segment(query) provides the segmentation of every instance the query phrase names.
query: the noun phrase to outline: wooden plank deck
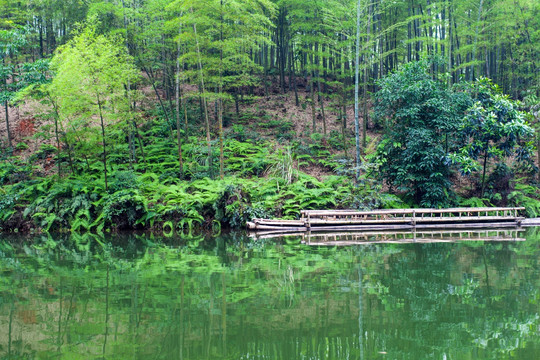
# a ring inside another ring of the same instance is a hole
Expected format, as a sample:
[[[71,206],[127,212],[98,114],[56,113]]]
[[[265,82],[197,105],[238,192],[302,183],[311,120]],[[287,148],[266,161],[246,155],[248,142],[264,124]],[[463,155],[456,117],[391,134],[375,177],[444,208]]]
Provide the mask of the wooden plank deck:
[[[258,230],[306,231],[332,231],[342,229],[352,230],[407,229],[413,227],[431,227],[460,228],[477,224],[485,225],[490,224],[519,226],[524,218],[519,215],[525,208],[485,207],[483,208],[460,208],[438,209],[393,209],[366,211],[346,210],[301,210],[301,219],[295,220],[267,219],[254,219],[247,224],[249,229]]]
[[[525,227],[540,226],[540,218],[531,218],[527,219],[523,219],[521,226]]]

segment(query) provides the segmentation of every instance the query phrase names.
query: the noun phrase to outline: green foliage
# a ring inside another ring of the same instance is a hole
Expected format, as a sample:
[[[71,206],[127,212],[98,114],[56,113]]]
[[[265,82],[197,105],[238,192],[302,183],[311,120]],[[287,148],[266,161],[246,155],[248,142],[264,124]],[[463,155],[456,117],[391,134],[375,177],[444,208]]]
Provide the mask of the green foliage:
[[[186,158],[185,160],[184,175],[189,178],[194,179],[201,179],[206,177],[210,177],[214,174],[219,172],[219,164],[214,161],[209,165],[208,152],[207,144],[197,141],[193,141],[183,146],[183,153]],[[219,157],[218,149],[214,146],[212,149],[213,160]],[[162,168],[162,164],[157,163],[158,168]],[[152,170],[159,171],[158,169],[154,169]],[[168,151],[171,151],[170,146]]]
[[[15,158],[12,158],[8,161],[2,162],[2,166],[0,166],[0,185],[5,185],[9,183],[17,183],[29,179],[33,171],[33,167],[30,163],[21,161]]]
[[[230,140],[226,142],[224,146],[225,164],[230,172],[236,173],[240,176],[261,176],[270,164],[268,147],[263,145],[256,145],[251,142],[243,142]]]
[[[138,188],[139,184],[136,174],[132,171],[116,171],[111,178],[109,190],[112,194],[121,190],[134,189]]]
[[[418,204],[424,207],[444,207],[450,205],[453,200],[450,178],[450,168],[446,158],[449,148],[454,147],[453,140],[460,123],[461,115],[467,102],[460,93],[449,91],[445,83],[433,79],[428,70],[430,65],[426,60],[407,64],[394,73],[380,80],[378,84],[380,89],[375,95],[375,107],[374,116],[386,128],[378,148],[379,178],[387,182],[393,189],[404,192]]]
[[[295,181],[298,177],[298,171],[295,165],[292,152],[290,148],[286,147],[287,148],[279,149],[273,156],[273,164],[268,168],[267,172],[270,177],[277,180],[276,184],[279,186],[280,181],[283,180],[285,184],[289,185]]]
[[[109,124],[132,118],[130,98],[136,98],[136,92],[130,93],[126,91],[127,84],[135,84],[139,78],[138,72],[134,65],[134,61],[118,38],[99,34],[96,28],[98,24],[96,18],[90,18],[86,27],[79,32],[72,40],[58,50],[51,62],[51,67],[56,73],[52,83],[44,86],[45,92],[49,94],[49,98],[54,104],[54,113],[59,126],[68,130],[64,136],[64,141],[70,143],[77,143],[81,151],[87,156],[92,153],[102,161],[106,187],[107,187],[107,142],[105,137]],[[99,132],[95,130],[98,121],[101,128]],[[102,136],[96,137],[96,132]]]
[[[46,231],[59,230],[72,227],[69,225],[83,216],[89,221],[90,213],[92,206],[92,195],[89,191],[89,188],[81,181],[64,181],[52,183],[48,182],[39,183],[32,187],[26,189],[20,194],[34,199],[24,211],[24,216],[30,216],[37,221],[40,227]],[[77,229],[80,225],[76,224]]]
[[[23,47],[27,44],[27,35],[24,29],[17,28],[8,30],[4,30],[0,28],[0,84],[2,84],[0,95],[0,103],[5,104],[11,101],[18,87],[17,81],[15,81],[14,73],[15,69],[13,65],[6,62],[7,58],[16,56]]]
[[[293,129],[294,127],[292,122],[284,120],[285,119],[276,119],[263,123],[259,123],[260,128],[275,129],[275,131],[276,135],[283,132],[287,132]]]
[[[19,197],[15,194],[9,194],[4,191],[0,191],[0,230],[4,229],[3,228],[3,224],[7,222],[10,218],[16,211],[15,207]]]
[[[297,218],[300,214],[300,210],[319,209],[330,208],[336,206],[339,199],[348,194],[348,190],[343,183],[336,178],[328,179],[331,181],[325,184],[311,177],[301,175],[298,181],[291,184],[279,194],[278,200],[282,205],[282,213],[285,218]]]
[[[538,200],[540,197],[540,191],[537,187],[530,185],[516,183],[515,190],[508,195],[508,199],[511,205],[515,206],[524,207],[527,217],[533,218],[540,217],[540,200]]]
[[[15,147],[17,150],[22,151],[26,150],[30,147],[25,143],[23,142],[19,142]]]
[[[43,146],[29,158],[15,158],[13,148],[0,149],[0,184],[5,202],[3,216],[11,217],[26,208],[26,221],[38,223],[43,229],[81,231],[121,227],[180,229],[188,233],[198,228],[217,228],[217,220],[228,226],[239,226],[251,216],[298,216],[298,209],[331,207],[367,209],[376,207],[445,206],[453,202],[451,162],[460,166],[463,173],[472,174],[482,169],[478,161],[484,156],[487,169],[481,197],[494,204],[504,204],[514,189],[510,178],[523,173],[524,167],[503,168],[504,159],[515,158],[530,170],[534,169],[525,118],[532,122],[539,117],[519,112],[517,103],[502,95],[488,80],[482,80],[471,89],[462,84],[452,87],[462,76],[471,81],[487,73],[516,99],[523,96],[526,108],[538,115],[538,84],[539,4],[530,0],[502,0],[482,7],[483,2],[360,2],[360,35],[355,37],[354,1],[301,2],[292,0],[126,1],[0,1],[0,79],[0,101],[4,108],[17,105],[30,96],[40,101],[45,113],[31,113],[42,126],[34,138]],[[377,141],[369,141],[359,169],[343,154],[352,129],[336,130],[352,102],[354,49],[362,55],[360,66],[366,104],[373,103],[374,116],[368,123],[386,131],[374,157]],[[325,106],[327,125],[340,113],[329,134],[307,134],[286,105],[294,87],[300,93],[299,109],[308,110],[312,101],[305,91],[312,85],[320,121]],[[225,180],[208,180],[219,172],[220,122],[220,110],[227,130],[223,146]],[[209,109],[211,157],[201,135],[205,132],[205,107]],[[245,107],[280,91],[271,113],[263,103]],[[187,137],[182,141],[183,161],[181,169],[174,132]],[[318,180],[301,172],[314,170],[338,175]],[[179,80],[180,110],[174,106],[175,80]],[[434,55],[431,64],[424,61],[401,65],[426,55]],[[384,179],[398,195],[382,194]],[[357,169],[363,171],[355,186],[349,184]],[[467,107],[471,108],[461,129],[458,122]],[[16,149],[27,154],[25,143],[19,142]],[[375,84],[375,80],[398,68],[399,70]],[[277,143],[262,141],[262,136],[272,137]],[[356,50],[355,39],[362,39],[362,46]],[[471,94],[479,98],[472,108]],[[177,130],[176,114],[182,120]],[[121,217],[126,217],[125,223],[115,223]],[[516,192],[511,201],[521,198]]]
[[[485,197],[489,198],[492,203],[498,205],[503,205],[507,203],[507,197],[513,188],[513,181],[515,174],[514,170],[504,163],[497,163],[494,169],[491,173],[486,181],[486,188],[484,193]]]
[[[264,0],[244,0],[222,1],[213,0],[205,2],[188,2],[176,1],[168,8],[181,16],[175,16],[177,22],[183,25],[183,29],[179,35],[180,41],[185,50],[184,54],[179,58],[181,62],[190,65],[187,73],[191,74],[203,88],[206,83],[206,88],[201,90],[200,96],[207,100],[227,102],[234,98],[238,102],[238,95],[243,87],[250,87],[258,84],[260,79],[256,74],[262,73],[262,67],[255,62],[249,52],[258,51],[259,47],[270,43],[269,37],[265,34],[267,27],[272,25],[270,19],[275,12],[276,6],[272,1]]]
[[[384,209],[404,209],[409,208],[408,204],[405,203],[402,199],[397,196],[393,194],[386,194],[382,193],[384,194],[380,194],[380,207]]]
[[[483,170],[481,180],[482,196],[486,185],[486,173],[489,159],[496,159],[501,162],[506,158],[513,156],[517,162],[526,163],[531,167],[535,167],[532,156],[534,131],[527,123],[525,112],[519,110],[518,103],[502,93],[498,86],[494,84],[488,79],[482,78],[475,83],[473,88],[476,94],[477,101],[468,110],[460,130],[468,140],[464,147],[453,157],[454,161],[465,164],[462,168],[462,173],[469,174],[474,171],[480,170],[480,166],[470,165],[481,158]]]
[[[98,219],[102,218],[105,222],[106,226],[110,226],[120,230],[132,229],[136,228],[137,222],[140,219],[147,213],[147,199],[134,189],[123,189],[103,198],[103,209],[102,213]]]
[[[46,144],[44,144],[40,146],[40,148],[30,157],[30,161],[40,160],[44,160],[46,159],[57,152],[57,148],[52,145]]]
[[[234,228],[238,228],[245,225],[246,221],[251,220],[248,216],[251,215],[247,210],[250,203],[249,196],[241,186],[235,185],[228,185],[220,195],[216,202],[212,205],[216,215],[215,214],[215,219]]]
[[[227,138],[236,140],[240,142],[255,141],[259,141],[260,137],[259,133],[256,132],[247,128],[243,125],[233,125],[231,129],[227,134]]]
[[[275,136],[278,141],[290,141],[294,139],[296,134],[293,130],[295,125],[290,121],[283,119],[274,119],[266,122],[262,122],[258,123],[258,127],[264,129],[268,129],[272,130],[271,133]]]
[[[476,197],[473,197],[465,199],[462,198],[458,199],[459,206],[464,207],[484,207],[489,206],[491,205],[488,199],[483,199]]]
[[[329,135],[329,137],[327,141],[329,146],[333,149],[338,150],[343,150],[344,148],[344,143],[343,134],[335,130],[332,130]]]

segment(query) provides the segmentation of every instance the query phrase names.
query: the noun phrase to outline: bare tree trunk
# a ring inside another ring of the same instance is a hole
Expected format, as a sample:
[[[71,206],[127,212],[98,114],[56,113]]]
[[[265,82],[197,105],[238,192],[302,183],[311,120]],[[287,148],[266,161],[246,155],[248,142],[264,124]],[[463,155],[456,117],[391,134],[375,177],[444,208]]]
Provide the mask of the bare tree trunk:
[[[147,75],[150,79],[152,84],[152,87],[156,95],[156,96],[168,123],[170,123],[168,112],[165,107],[157,89],[155,82],[155,78],[153,73],[154,72],[145,67],[147,66],[142,65],[142,69]],[[140,62],[142,63],[142,62],[138,56]]]
[[[188,123],[187,104],[187,98],[185,95],[182,99],[183,104],[184,116],[184,124],[185,138],[186,142],[188,141],[189,137],[188,131],[189,129]]]
[[[59,154],[61,149],[59,135],[59,125],[60,117],[56,103],[52,98],[48,92],[47,96],[52,105],[55,114],[54,119],[55,129],[55,133],[57,145],[57,150]],[[70,145],[68,142],[66,137],[64,135],[64,140],[68,149],[68,157],[70,166],[72,173],[75,173],[72,157]],[[58,172],[59,178],[61,175],[61,170],[60,161],[58,161]]]
[[[451,76],[448,76],[448,88],[450,88],[452,81],[452,39],[453,35],[452,28],[452,18],[451,3],[452,2],[448,1],[448,25],[449,23],[448,30],[448,42],[447,46],[448,58],[448,72]]]
[[[223,179],[224,177],[224,156],[223,133],[223,97],[222,99],[223,86],[222,81],[223,83],[223,0],[221,0],[220,3],[220,62],[219,67],[219,89],[218,93],[219,95],[218,102],[219,100],[218,117],[218,127],[220,150],[220,178]]]
[[[128,145],[130,153],[130,159],[132,163],[137,162],[136,155],[134,140],[134,133],[136,130],[136,126],[131,130],[129,130],[130,123],[129,118],[127,121],[129,134],[128,135]],[[126,33],[126,37],[125,42],[126,50],[129,55],[128,31],[127,20],[125,12],[125,1],[123,0],[122,1],[123,17],[124,29]],[[130,97],[131,89],[131,84],[128,79],[127,88],[127,95],[128,103],[131,109],[131,101]]]
[[[185,96],[181,96],[181,100],[184,114],[184,131],[185,141],[188,142],[189,136],[188,132],[189,130],[188,120],[187,107],[188,101],[187,96],[183,95]],[[185,67],[184,66],[183,62],[181,65],[181,68]],[[182,52],[182,56],[184,54],[183,50]]]
[[[181,50],[180,41],[179,39],[177,46],[176,74],[175,89],[175,96],[176,114],[177,136],[178,155],[179,159],[180,175],[183,176],[183,162],[182,149],[181,134],[180,103],[180,62]],[[179,29],[179,37],[181,34],[181,23]]]
[[[341,129],[342,133],[343,141],[345,156],[348,160],[349,157],[348,152],[348,148],[346,134],[346,125],[347,117],[346,110],[347,112],[346,103],[346,97],[345,99],[346,88],[345,84],[343,84],[342,89],[342,106],[338,106],[340,114],[341,122]]]
[[[360,176],[360,149],[359,126],[359,111],[358,100],[359,94],[359,58],[360,36],[360,20],[361,4],[361,0],[357,0],[357,11],[356,34],[356,43],[355,66],[355,128],[356,150],[356,170],[357,180]]]
[[[479,23],[480,21],[483,8],[483,1],[485,0],[480,0],[478,11],[477,22],[476,26],[474,43],[473,50],[472,59],[473,63],[472,68],[472,78],[471,80],[475,78],[479,74],[475,74],[475,71],[476,67],[474,63],[476,59],[477,45],[479,30]]]
[[[291,44],[290,59],[290,66],[292,79],[294,92],[295,96],[295,103],[297,107],[300,106],[297,88],[295,69],[294,49]]]
[[[310,87],[311,102],[312,122],[312,132],[315,133],[316,131],[316,111],[315,107],[316,105],[314,91],[314,85],[315,87],[313,71],[312,73],[312,77]]]
[[[5,110],[5,114],[6,126],[8,143],[8,147],[11,148],[13,147],[12,142],[12,137],[10,128],[9,117],[9,107],[7,99],[4,104]]]
[[[9,106],[7,98],[4,103],[5,113],[6,126],[8,143],[8,147],[12,149],[12,138],[10,129],[9,118]],[[4,81],[4,87],[6,91],[7,89],[7,78],[5,78]],[[5,56],[2,60],[4,68],[6,66],[5,61]]]
[[[101,128],[102,132],[103,152],[104,175],[105,181],[105,190],[108,191],[107,167],[107,153],[106,148],[105,129],[103,116],[102,109],[102,105],[99,94],[96,93],[97,101],[99,112]]]
[[[318,87],[319,99],[319,103],[321,107],[321,111],[323,124],[323,133],[325,136],[327,132],[326,125],[326,121],[324,107],[324,98],[322,93],[321,92],[321,87],[320,78],[318,78]]]
[[[368,103],[367,105],[368,98],[367,93],[368,71],[368,66],[367,66],[370,61],[370,57],[366,54],[367,60],[364,69],[364,77],[363,94],[364,98],[363,107],[362,135],[363,147],[365,149],[367,145],[367,135],[368,113]],[[367,37],[366,39],[367,49],[369,49],[370,36],[371,18],[371,12],[370,7],[369,0],[367,0],[367,9],[366,7],[367,15]]]
[[[206,131],[206,138],[208,150],[208,166],[210,175],[212,176],[212,153],[210,131],[210,125],[206,99],[204,96],[202,100],[203,103],[205,119]],[[203,94],[205,93],[204,78],[203,74],[202,61],[201,59],[199,43],[197,35],[196,24],[193,24],[194,34],[195,36],[197,53],[200,77],[201,90]]]
[[[482,183],[481,186],[481,197],[485,196],[484,195],[485,187],[485,181],[486,173],[488,158],[488,152],[489,144],[486,144],[483,165]]]

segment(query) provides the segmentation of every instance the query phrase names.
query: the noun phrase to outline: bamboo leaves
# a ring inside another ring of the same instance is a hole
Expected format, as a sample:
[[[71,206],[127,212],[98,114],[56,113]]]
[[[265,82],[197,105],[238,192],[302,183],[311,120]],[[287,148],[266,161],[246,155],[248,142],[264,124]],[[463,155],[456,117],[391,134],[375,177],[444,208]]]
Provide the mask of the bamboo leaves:
[[[75,120],[82,121],[81,127],[95,126],[93,119],[98,120],[101,131],[103,169],[105,178],[105,187],[108,188],[107,169],[107,161],[106,126],[111,122],[118,121],[129,115],[130,105],[125,90],[129,82],[137,82],[138,73],[127,55],[123,46],[116,40],[96,33],[94,26],[88,26],[69,43],[60,49],[53,59],[52,66],[57,73],[50,87],[51,94],[58,99],[59,112],[63,117]]]

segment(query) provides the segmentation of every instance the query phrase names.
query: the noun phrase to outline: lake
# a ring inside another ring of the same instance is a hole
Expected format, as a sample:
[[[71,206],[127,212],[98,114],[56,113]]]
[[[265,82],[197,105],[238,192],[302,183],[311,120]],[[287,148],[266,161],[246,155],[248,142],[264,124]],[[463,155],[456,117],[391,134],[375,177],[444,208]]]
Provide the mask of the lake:
[[[346,236],[323,240],[293,237],[252,239],[241,233],[231,233],[215,237],[168,238],[146,235],[101,236],[89,235],[18,237],[2,236],[0,246],[0,359],[414,359],[540,359],[540,231],[535,227],[510,238],[472,239],[465,233],[441,234],[436,239],[424,238],[412,241],[384,238],[376,243],[356,244]],[[334,239],[348,246],[333,246]]]

